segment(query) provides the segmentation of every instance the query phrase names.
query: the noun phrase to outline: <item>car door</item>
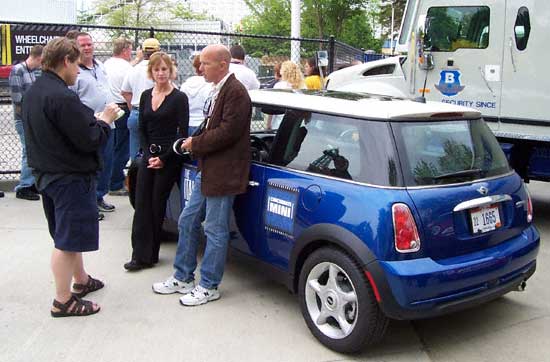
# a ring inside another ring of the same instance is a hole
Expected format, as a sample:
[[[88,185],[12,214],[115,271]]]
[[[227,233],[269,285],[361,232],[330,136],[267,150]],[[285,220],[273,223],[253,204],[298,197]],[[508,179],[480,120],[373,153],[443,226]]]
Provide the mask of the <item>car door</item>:
[[[230,245],[235,248],[247,254],[256,254],[256,248],[255,240],[257,239],[258,230],[257,226],[261,216],[256,211],[261,209],[262,202],[264,192],[262,187],[263,173],[263,165],[258,163],[252,162],[250,170],[248,188],[247,192],[236,196],[233,207],[233,212],[230,218]],[[182,210],[185,207],[186,203],[190,198],[198,171],[196,164],[192,163],[184,163],[181,174],[181,187],[180,198]]]
[[[252,161],[249,188],[247,193],[236,198],[234,211],[236,232],[232,234],[232,246],[262,261],[280,268],[285,269],[287,265],[289,253],[293,244],[299,196],[306,190],[312,190],[311,177],[301,176],[285,168],[281,160],[286,157],[291,159],[292,155],[287,146],[291,143],[299,147],[300,137],[304,137],[303,131],[304,127],[300,128],[305,112],[287,111],[284,116],[285,109],[277,109],[270,107],[262,107],[268,113],[263,113],[264,121],[268,121],[276,127],[280,126],[274,139],[270,146],[270,155],[266,161]]]
[[[525,0],[521,2],[507,0],[507,14],[505,30],[505,39],[503,57],[503,70],[501,106],[500,116],[504,120],[522,120],[533,121],[550,120],[550,95],[548,91],[548,72],[545,67],[547,59],[546,52],[546,35],[550,29],[548,21],[550,17],[550,6],[547,1],[539,0]],[[550,128],[545,134],[550,134]],[[537,129],[538,133],[542,129]]]
[[[478,109],[484,116],[498,117],[500,106],[502,48],[503,44],[502,31],[504,27],[505,10],[501,1],[491,0],[480,2],[476,0],[463,0],[458,7],[456,1],[420,2],[420,27],[427,18],[426,25],[425,46],[434,58],[434,70],[424,71],[416,67],[415,92],[425,87],[431,90],[425,95],[430,100],[439,101]]]

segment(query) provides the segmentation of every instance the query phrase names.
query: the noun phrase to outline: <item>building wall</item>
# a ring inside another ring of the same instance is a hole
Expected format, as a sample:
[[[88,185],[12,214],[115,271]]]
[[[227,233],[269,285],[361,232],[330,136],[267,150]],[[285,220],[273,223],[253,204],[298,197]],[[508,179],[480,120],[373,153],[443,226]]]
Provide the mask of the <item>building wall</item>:
[[[22,1],[12,0],[1,0],[0,10],[0,21],[17,21],[32,22],[55,23],[76,23],[77,17],[77,13],[76,0],[26,0]]]

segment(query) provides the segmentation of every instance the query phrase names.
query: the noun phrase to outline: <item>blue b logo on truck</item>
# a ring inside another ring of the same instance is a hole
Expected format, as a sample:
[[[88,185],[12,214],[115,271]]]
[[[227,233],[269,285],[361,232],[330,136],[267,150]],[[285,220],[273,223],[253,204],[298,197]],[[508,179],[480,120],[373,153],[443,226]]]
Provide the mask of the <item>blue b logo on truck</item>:
[[[443,95],[448,96],[454,96],[461,92],[465,87],[460,84],[460,79],[461,73],[457,70],[443,70],[440,74],[440,80],[439,84],[434,85]]]

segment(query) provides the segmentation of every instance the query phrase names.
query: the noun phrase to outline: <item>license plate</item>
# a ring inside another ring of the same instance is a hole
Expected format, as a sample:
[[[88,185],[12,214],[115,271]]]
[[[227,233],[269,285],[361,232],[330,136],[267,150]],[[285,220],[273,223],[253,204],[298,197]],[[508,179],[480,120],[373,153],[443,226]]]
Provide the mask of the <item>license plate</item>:
[[[499,209],[497,205],[491,205],[487,207],[474,209],[470,210],[470,215],[472,228],[472,232],[475,234],[483,233],[494,230],[501,227],[501,222],[499,213]]]

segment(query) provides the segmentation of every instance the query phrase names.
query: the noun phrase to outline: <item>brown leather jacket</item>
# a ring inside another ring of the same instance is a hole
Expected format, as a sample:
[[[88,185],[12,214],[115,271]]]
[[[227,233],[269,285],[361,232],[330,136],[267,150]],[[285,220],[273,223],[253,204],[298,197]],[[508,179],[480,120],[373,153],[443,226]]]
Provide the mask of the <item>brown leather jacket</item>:
[[[202,182],[201,191],[204,196],[224,196],[245,193],[248,185],[251,154],[250,153],[250,127],[252,108],[250,98],[246,89],[232,74],[228,78],[219,93],[209,122],[205,131],[192,139],[192,152],[198,158],[199,168],[202,173]]]

